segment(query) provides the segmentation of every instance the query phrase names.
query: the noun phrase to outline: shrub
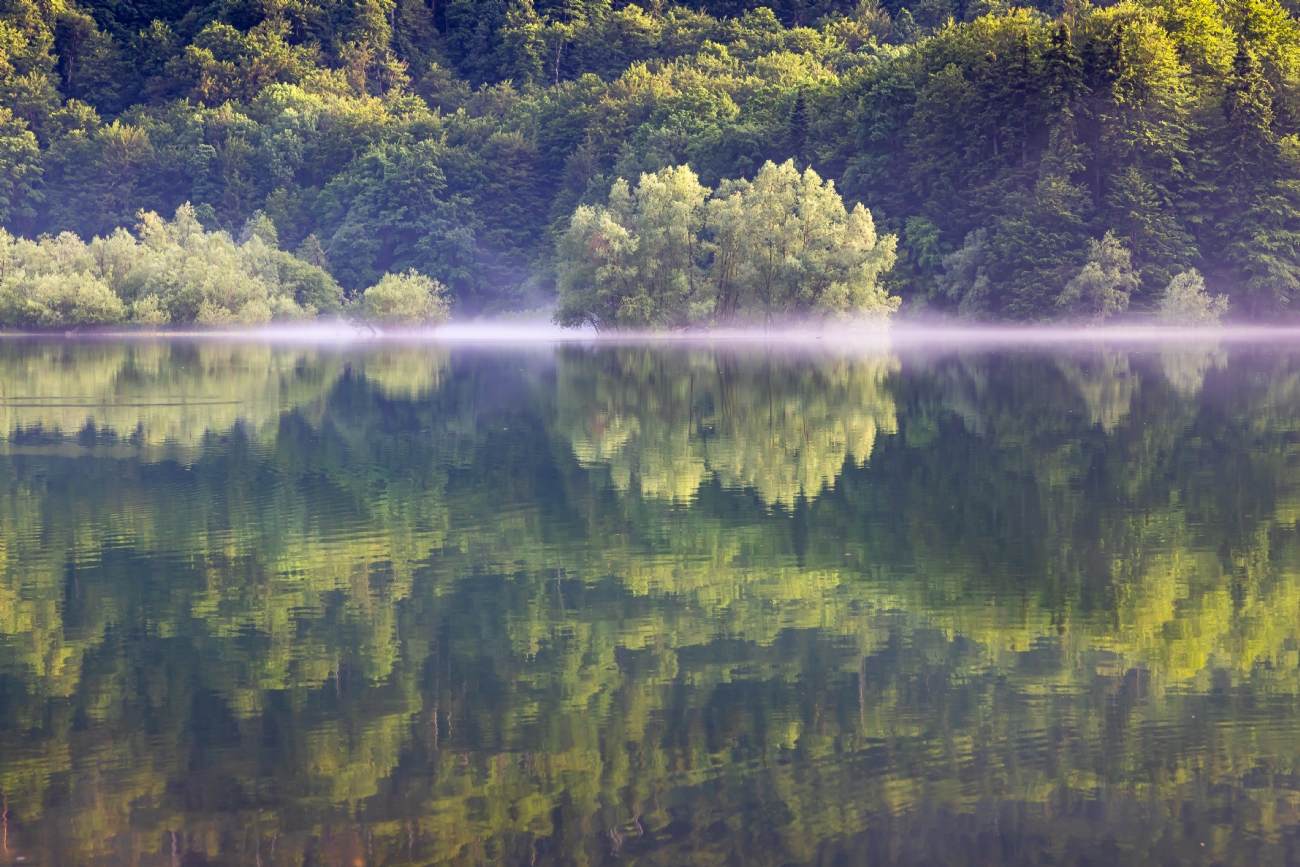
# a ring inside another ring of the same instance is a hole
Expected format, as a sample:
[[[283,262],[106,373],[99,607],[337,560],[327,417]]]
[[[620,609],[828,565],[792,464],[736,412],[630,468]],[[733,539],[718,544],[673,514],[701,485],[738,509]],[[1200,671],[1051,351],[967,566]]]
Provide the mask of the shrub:
[[[1211,326],[1219,324],[1221,317],[1227,312],[1228,300],[1226,295],[1212,296],[1207,292],[1203,278],[1196,269],[1177,274],[1170,282],[1160,302],[1158,317],[1163,324],[1190,326]]]
[[[131,308],[131,322],[148,327],[155,327],[167,324],[169,320],[168,313],[161,307],[158,297],[154,295],[146,295],[135,302]]]
[[[449,319],[449,305],[446,295],[446,288],[439,282],[412,269],[404,274],[387,274],[375,285],[365,290],[354,303],[355,318],[361,321],[386,325],[436,325]]]
[[[260,216],[245,228],[243,244],[223,232],[207,233],[197,220],[194,209],[186,203],[169,222],[151,212],[141,212],[136,235],[121,229],[87,244],[70,232],[33,241],[0,233],[0,327],[35,328],[118,322],[128,318],[135,323],[152,327],[165,324],[248,325],[299,319],[341,309],[342,293],[337,283],[322,269],[276,248],[269,221]]]
[[[125,305],[102,281],[84,272],[65,274],[30,274],[18,271],[0,281],[0,315],[5,323],[23,327],[65,327],[86,324],[105,324],[121,322],[125,315]]]

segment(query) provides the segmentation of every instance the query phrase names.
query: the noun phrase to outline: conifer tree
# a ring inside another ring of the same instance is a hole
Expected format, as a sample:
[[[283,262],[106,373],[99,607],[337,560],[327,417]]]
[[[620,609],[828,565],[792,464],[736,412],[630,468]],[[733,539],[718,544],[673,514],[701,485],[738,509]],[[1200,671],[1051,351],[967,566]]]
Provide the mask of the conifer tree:
[[[808,109],[803,89],[799,87],[795,94],[795,99],[790,112],[788,122],[788,137],[790,150],[796,160],[802,162],[804,158],[809,122]]]

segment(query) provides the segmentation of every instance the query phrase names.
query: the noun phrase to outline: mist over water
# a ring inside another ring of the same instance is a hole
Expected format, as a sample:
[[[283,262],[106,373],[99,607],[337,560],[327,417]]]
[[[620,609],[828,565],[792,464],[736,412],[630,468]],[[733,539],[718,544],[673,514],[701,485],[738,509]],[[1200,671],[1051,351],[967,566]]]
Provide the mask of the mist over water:
[[[0,339],[0,864],[994,864],[1285,864],[1300,854],[1300,531],[1300,359],[1288,330],[969,329],[893,327],[888,332],[606,336],[517,323],[470,323],[404,336],[315,327],[209,335]]]
[[[387,341],[406,342],[487,343],[568,342],[702,344],[714,342],[795,343],[830,342],[840,346],[893,344],[934,346],[1078,344],[1101,343],[1148,344],[1217,341],[1241,344],[1300,342],[1300,327],[1251,325],[1183,327],[1162,325],[1036,325],[876,323],[834,323],[819,327],[722,328],[718,329],[638,332],[632,330],[598,331],[590,327],[564,328],[542,318],[521,321],[513,318],[500,321],[459,321],[428,328],[385,328],[341,322],[277,325],[243,329],[202,329],[196,330],[67,332],[65,339],[184,339],[210,341],[255,341],[332,344],[349,344]],[[58,335],[0,335],[9,340],[44,340]]]

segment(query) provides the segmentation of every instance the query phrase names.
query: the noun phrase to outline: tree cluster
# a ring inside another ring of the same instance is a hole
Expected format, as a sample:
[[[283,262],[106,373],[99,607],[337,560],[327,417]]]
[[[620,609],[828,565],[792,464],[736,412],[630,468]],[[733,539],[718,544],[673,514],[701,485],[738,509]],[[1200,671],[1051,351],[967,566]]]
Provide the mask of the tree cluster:
[[[894,263],[895,236],[877,237],[872,217],[860,203],[848,212],[839,194],[810,168],[801,175],[790,160],[779,167],[768,161],[752,179],[727,180],[710,192],[687,165],[642,175],[634,191],[622,180],[615,182],[605,206],[579,206],[561,240],[556,263],[560,304],[555,320],[566,325],[589,323],[598,328],[667,328],[739,323],[864,318],[884,319],[897,308],[900,299],[888,297],[879,279]]]
[[[29,329],[122,323],[145,327],[172,325],[254,325],[349,313],[362,320],[388,324],[436,323],[448,318],[444,286],[414,271],[404,275],[388,274],[345,306],[341,288],[324,269],[278,249],[275,226],[262,214],[249,221],[238,240],[223,232],[206,232],[188,202],[168,222],[152,212],[141,212],[135,234],[120,228],[107,237],[94,237],[88,244],[69,232],[35,241],[14,237],[0,228],[0,327]]]

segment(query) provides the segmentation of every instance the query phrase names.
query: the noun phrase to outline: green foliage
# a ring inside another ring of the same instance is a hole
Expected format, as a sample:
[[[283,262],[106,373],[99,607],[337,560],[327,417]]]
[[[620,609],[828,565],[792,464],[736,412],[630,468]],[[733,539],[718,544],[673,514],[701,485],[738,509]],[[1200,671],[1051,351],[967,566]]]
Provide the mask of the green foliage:
[[[744,0],[707,0],[700,8],[591,0],[303,1],[287,5],[228,0],[203,8],[166,0],[124,5],[114,0],[10,1],[0,13],[0,224],[15,235],[106,236],[133,225],[140,210],[169,213],[189,201],[206,228],[235,234],[259,210],[273,223],[286,250],[314,235],[330,275],[352,296],[387,274],[414,268],[446,284],[453,309],[470,314],[545,307],[558,295],[557,246],[578,206],[604,204],[615,181],[689,164],[705,187],[756,177],[762,165],[790,161],[834,181],[849,213],[861,202],[884,232],[903,238],[889,289],[939,315],[1033,321],[1072,315],[1057,299],[1086,264],[1091,244],[1113,231],[1129,252],[1135,277],[1129,316],[1150,313],[1171,277],[1193,267],[1245,317],[1293,316],[1300,291],[1300,27],[1281,1],[1137,0],[1084,8],[1043,1],[1021,9],[996,1],[780,0],[759,8]],[[974,232],[984,232],[982,290],[968,302],[941,263]],[[691,316],[665,301],[664,323]]]
[[[898,308],[899,298],[889,297],[879,278],[894,266],[897,238],[893,235],[878,236],[870,213],[859,203],[849,212],[831,180],[825,182],[810,168],[800,174],[790,160],[778,166],[768,161],[751,181],[740,179],[722,183],[709,206],[709,224],[713,230],[714,269],[712,282],[717,288],[717,310],[722,320],[799,320],[813,317],[843,319],[885,319]]]
[[[0,107],[0,224],[14,226],[28,224],[37,214],[34,205],[37,198],[36,186],[41,174],[41,157],[35,136],[27,129],[23,121],[14,117],[8,108]]]
[[[974,318],[986,312],[991,288],[988,273],[988,250],[987,231],[978,230],[968,235],[960,249],[949,254],[941,260],[943,272],[937,279],[938,290],[951,301],[955,301],[957,315],[963,318]]]
[[[558,264],[560,307],[556,320],[569,326],[589,322],[597,327],[668,328],[698,324],[713,313],[715,299],[708,296],[701,267],[702,248],[699,236],[705,220],[705,202],[708,192],[687,165],[642,175],[634,191],[621,179],[614,184],[606,206],[579,206],[560,244]]]
[[[1160,301],[1159,318],[1164,323],[1172,325],[1217,325],[1228,309],[1228,299],[1226,295],[1212,296],[1206,291],[1204,278],[1193,268],[1176,276],[1172,279]]]
[[[801,864],[886,862],[1000,865],[1088,862],[1286,864],[1297,741],[1300,474],[1294,460],[1300,372],[1289,354],[1164,342],[1159,350],[917,354],[902,366],[886,352],[613,346],[444,354],[431,347],[274,348],[225,341],[5,341],[1,346],[0,532],[0,767],[10,859],[24,863],[166,862],[427,864],[603,862]]]
[[[184,205],[169,223],[152,213],[141,213],[136,236],[121,229],[87,244],[70,233],[34,242],[16,238],[0,230],[0,292],[4,292],[0,326],[21,328],[113,323],[127,319],[145,325],[180,324],[263,324],[273,320],[290,320],[340,309],[341,290],[325,271],[275,248],[273,229],[264,217],[251,221],[242,244],[222,232],[208,233],[202,228],[192,207]]]
[[[350,171],[335,178],[325,188],[318,203],[327,210],[326,225],[337,226],[328,242],[335,272],[346,289],[357,290],[374,282],[387,271],[417,267],[442,276],[452,285],[471,286],[475,269],[473,224],[467,220],[459,201],[445,199],[446,179],[441,163],[448,155],[432,142],[422,142],[409,147],[381,144],[360,157]]]
[[[0,321],[11,327],[32,327],[39,328],[116,323],[124,319],[126,308],[121,299],[102,281],[85,272],[74,272],[68,275],[49,273],[29,273],[20,267],[0,281]]]
[[[268,85],[276,83],[298,83],[315,70],[314,52],[306,48],[292,46],[286,41],[290,28],[286,21],[265,21],[243,33],[228,24],[214,21],[202,29],[180,55],[170,60],[165,68],[168,88],[183,96],[211,105],[219,105],[230,100],[251,101]]]
[[[810,168],[801,175],[790,160],[780,166],[767,162],[752,180],[726,180],[711,195],[687,165],[642,175],[634,192],[620,179],[609,193],[608,206],[579,206],[559,246],[560,309],[555,320],[569,326],[588,322],[597,327],[671,328],[701,325],[835,318],[886,318],[898,307],[899,299],[888,297],[878,278],[894,264],[895,236],[877,237],[871,216],[861,204],[847,212],[839,194]]]
[[[446,321],[448,317],[448,305],[445,286],[413,269],[403,274],[387,274],[376,284],[359,295],[354,306],[356,317],[361,321],[387,325],[433,325]]]
[[[1064,307],[1094,322],[1099,322],[1128,308],[1130,294],[1140,284],[1133,271],[1130,252],[1125,248],[1112,232],[1107,232],[1101,241],[1091,243],[1087,260],[1082,270],[1068,283],[1056,302],[1058,306]]]

